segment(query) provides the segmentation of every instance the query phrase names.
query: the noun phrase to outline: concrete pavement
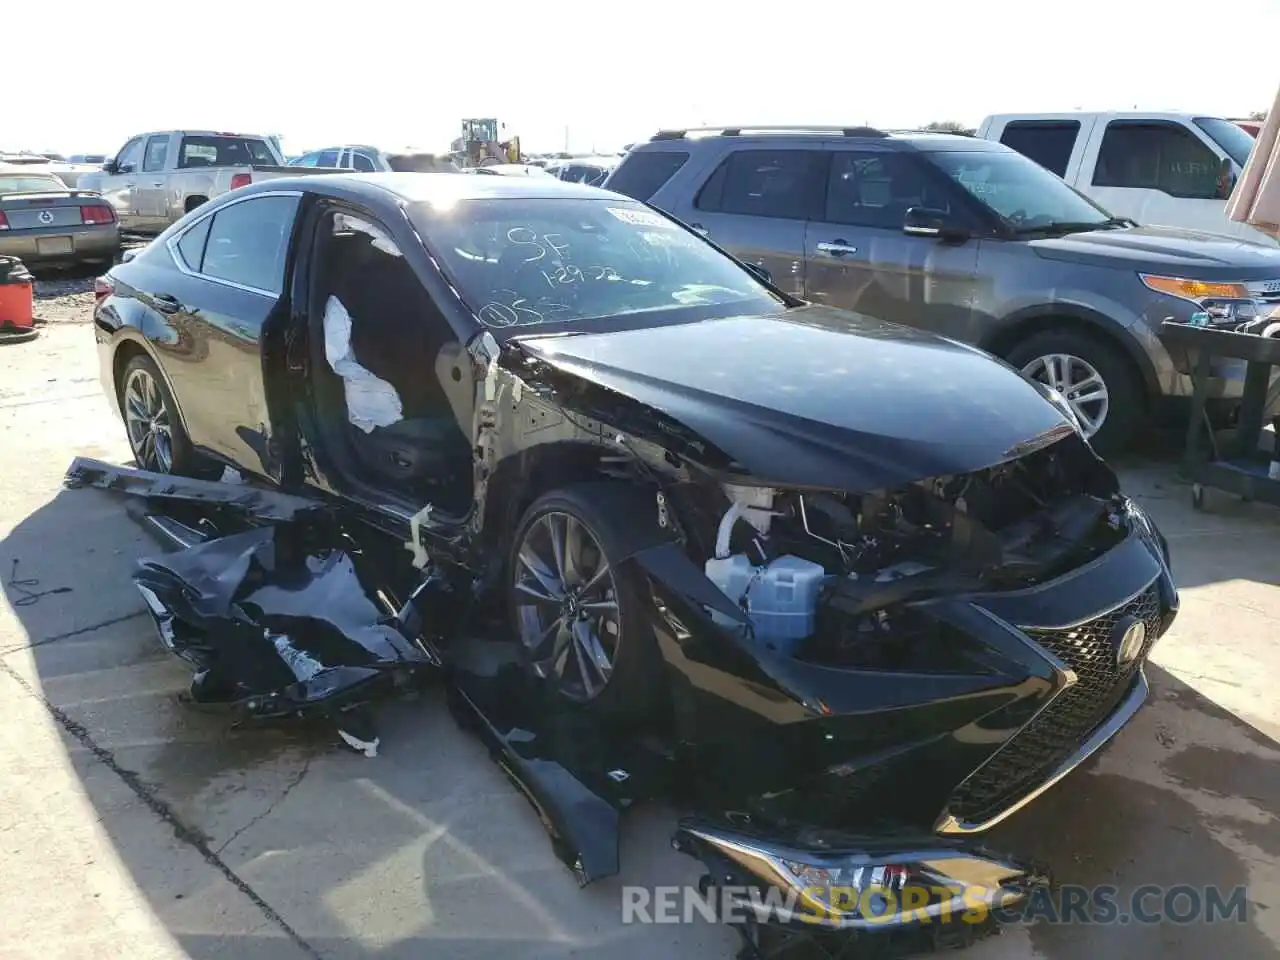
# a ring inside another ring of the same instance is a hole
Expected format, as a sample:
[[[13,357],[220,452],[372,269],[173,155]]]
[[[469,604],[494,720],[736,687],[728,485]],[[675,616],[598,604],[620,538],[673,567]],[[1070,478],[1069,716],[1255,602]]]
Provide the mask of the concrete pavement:
[[[76,453],[127,461],[122,431],[98,389],[90,328],[57,323],[33,344],[0,350],[0,576],[6,583],[0,618],[0,957],[383,958],[607,955],[611,957],[730,957],[735,940],[727,930],[704,925],[622,926],[620,885],[694,882],[698,867],[668,849],[669,812],[641,809],[626,826],[622,877],[580,890],[556,860],[536,817],[472,738],[455,728],[434,692],[388,708],[379,757],[369,760],[338,749],[324,732],[303,727],[242,731],[175,701],[190,675],[160,648],[128,576],[133,558],[154,549],[115,499],[94,491],[62,491],[60,477]],[[1165,466],[1127,469],[1126,484],[1153,511],[1171,541],[1183,597],[1183,615],[1155,652],[1153,701],[1105,754],[996,831],[988,845],[1047,859],[1061,880],[1131,889],[1141,884],[1247,885],[1251,905],[1245,924],[1068,926],[1015,929],[970,951],[973,958],[1131,958],[1280,955],[1280,642],[1280,512],[1209,493],[1209,512],[1196,514]]]

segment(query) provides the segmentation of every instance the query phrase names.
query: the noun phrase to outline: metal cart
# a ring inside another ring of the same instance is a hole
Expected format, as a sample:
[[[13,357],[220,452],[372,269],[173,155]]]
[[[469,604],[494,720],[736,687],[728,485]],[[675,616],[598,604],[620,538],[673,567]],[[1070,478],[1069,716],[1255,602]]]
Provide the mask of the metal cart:
[[[1208,327],[1200,327],[1166,321],[1161,326],[1161,339],[1186,347],[1192,363],[1193,396],[1184,457],[1184,470],[1192,484],[1192,504],[1197,509],[1203,509],[1205,487],[1214,487],[1233,493],[1246,500],[1256,500],[1280,506],[1280,481],[1268,477],[1269,459],[1259,454],[1258,445],[1266,410],[1272,368],[1280,365],[1280,340]],[[1208,423],[1206,408],[1214,358],[1233,358],[1247,361],[1246,374],[1236,435],[1229,447],[1219,449],[1211,430],[1203,429]],[[1207,434],[1210,451],[1206,454],[1202,449],[1202,438]]]

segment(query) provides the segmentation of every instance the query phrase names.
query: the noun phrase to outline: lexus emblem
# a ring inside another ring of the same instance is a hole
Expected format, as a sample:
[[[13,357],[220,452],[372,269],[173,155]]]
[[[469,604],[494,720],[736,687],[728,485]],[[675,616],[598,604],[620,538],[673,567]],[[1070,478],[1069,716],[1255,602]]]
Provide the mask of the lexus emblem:
[[[1112,640],[1117,666],[1125,666],[1133,662],[1140,654],[1145,644],[1146,638],[1146,626],[1142,620],[1131,616],[1123,619],[1117,624],[1114,630]]]
[[[54,214],[48,210],[43,210],[39,212],[38,217],[39,222],[46,225],[52,224],[54,220]]]

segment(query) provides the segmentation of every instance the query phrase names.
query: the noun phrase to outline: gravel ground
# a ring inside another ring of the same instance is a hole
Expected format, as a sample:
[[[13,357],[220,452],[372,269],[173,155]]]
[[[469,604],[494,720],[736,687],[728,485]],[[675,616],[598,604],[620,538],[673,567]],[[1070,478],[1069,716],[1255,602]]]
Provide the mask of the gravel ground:
[[[37,321],[47,323],[89,323],[92,318],[94,278],[104,272],[100,267],[81,267],[63,269],[33,268],[32,272],[36,275],[34,316]],[[144,246],[147,240],[138,238],[125,238],[124,250]]]

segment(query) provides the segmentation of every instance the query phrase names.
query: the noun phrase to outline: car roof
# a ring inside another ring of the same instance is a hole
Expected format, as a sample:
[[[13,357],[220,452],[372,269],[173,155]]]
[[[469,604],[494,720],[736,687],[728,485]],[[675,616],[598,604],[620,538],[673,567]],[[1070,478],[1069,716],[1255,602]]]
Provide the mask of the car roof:
[[[1010,149],[999,144],[968,135],[919,130],[885,130],[864,126],[809,126],[746,126],[661,130],[648,140],[635,144],[630,152],[657,150],[686,151],[700,142],[722,143],[727,140],[755,145],[773,143],[781,139],[824,142],[841,141],[852,143],[866,142],[928,152],[958,151],[989,152],[1002,152]]]
[[[461,173],[413,173],[381,172],[377,173],[350,173],[278,178],[249,185],[236,192],[240,197],[251,193],[267,193],[285,189],[332,195],[361,197],[373,202],[386,202],[388,194],[406,203],[426,203],[434,205],[468,200],[508,198],[519,199],[548,198],[573,199],[598,199],[603,195],[619,201],[634,202],[621,195],[547,176],[478,176]]]

